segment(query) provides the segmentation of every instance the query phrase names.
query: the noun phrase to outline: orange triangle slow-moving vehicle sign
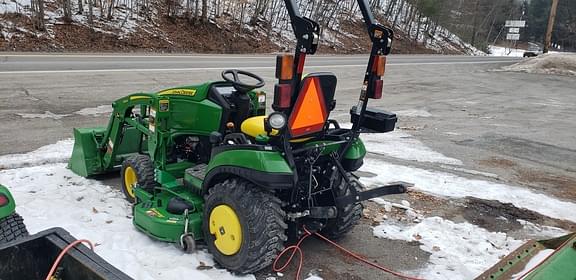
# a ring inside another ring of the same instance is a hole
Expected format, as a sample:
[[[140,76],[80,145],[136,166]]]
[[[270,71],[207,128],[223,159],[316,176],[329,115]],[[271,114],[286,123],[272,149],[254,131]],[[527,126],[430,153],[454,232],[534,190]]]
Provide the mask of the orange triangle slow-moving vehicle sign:
[[[323,92],[318,78],[314,77],[308,77],[310,78],[305,78],[303,86],[296,102],[295,107],[290,116],[289,123],[290,130],[292,137],[297,137],[321,131],[326,121],[327,113]]]

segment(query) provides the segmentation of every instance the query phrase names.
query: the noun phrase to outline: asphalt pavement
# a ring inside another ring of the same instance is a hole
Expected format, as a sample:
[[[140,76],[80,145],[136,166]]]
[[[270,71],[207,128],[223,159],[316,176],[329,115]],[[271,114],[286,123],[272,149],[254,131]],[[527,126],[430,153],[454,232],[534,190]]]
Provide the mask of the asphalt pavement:
[[[412,135],[432,149],[464,163],[457,171],[442,165],[400,160],[373,153],[369,155],[400,164],[454,173],[466,177],[500,181],[521,186],[556,197],[572,201],[576,200],[576,116],[572,110],[576,108],[575,81],[573,77],[493,71],[515,62],[520,58],[418,55],[390,55],[384,81],[384,99],[371,101],[370,106],[400,113],[397,128]],[[178,85],[194,84],[209,80],[219,80],[221,70],[231,68],[244,69],[262,76],[268,84],[264,87],[270,101],[273,93],[275,55],[159,55],[91,54],[75,54],[69,55],[0,53],[0,115],[2,122],[0,137],[0,155],[27,152],[72,136],[72,127],[106,126],[109,115],[80,115],[73,113],[79,110],[110,104],[115,100],[133,92],[153,92]],[[306,65],[305,72],[332,71],[338,78],[336,109],[331,113],[331,117],[343,121],[349,120],[349,108],[357,102],[368,56],[312,56]],[[355,235],[342,241],[356,250],[378,258],[379,262],[401,270],[415,270],[426,262],[426,256],[416,246],[373,238],[369,225],[365,224],[355,230]],[[326,258],[336,255],[338,251],[310,245],[308,249],[315,252],[307,261],[306,269],[320,268],[345,276],[341,279],[385,279],[379,274],[359,265],[341,265],[348,259],[334,259],[326,264]],[[496,178],[484,174],[495,174]]]
[[[97,73],[135,71],[202,71],[216,69],[240,68],[249,70],[274,69],[275,55],[247,55],[243,56],[231,55],[126,55],[102,54],[98,55],[90,54],[67,55],[39,54],[34,55],[24,54],[0,54],[0,74],[69,73]],[[493,57],[451,56],[425,55],[400,55],[389,57],[388,65],[428,65],[461,64],[509,63],[517,58]],[[334,68],[365,67],[367,62],[367,56],[357,55],[359,56],[316,56],[308,58],[306,66],[309,67],[330,69]]]

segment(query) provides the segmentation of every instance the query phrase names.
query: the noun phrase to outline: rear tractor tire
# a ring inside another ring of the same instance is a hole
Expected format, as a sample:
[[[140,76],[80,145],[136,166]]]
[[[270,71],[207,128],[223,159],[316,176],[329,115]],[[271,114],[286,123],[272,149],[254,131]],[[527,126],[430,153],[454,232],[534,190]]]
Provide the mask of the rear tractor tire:
[[[12,241],[29,235],[27,230],[23,222],[23,218],[19,215],[16,212],[4,218],[0,219],[0,244]]]
[[[362,218],[363,206],[359,201],[344,207],[337,206],[337,217],[332,219],[328,219],[326,226],[322,229],[321,233],[332,239],[337,239],[341,238],[347,234],[358,222]],[[338,196],[349,195],[351,194],[351,188],[356,188],[356,190],[360,191],[359,183],[353,178],[350,185],[341,177],[340,182],[335,191]]]
[[[286,233],[285,213],[281,208],[281,201],[270,192],[266,191],[247,181],[240,179],[229,179],[210,188],[205,200],[203,230],[206,243],[209,251],[220,265],[231,271],[242,274],[251,273],[261,270],[271,264],[277,256],[284,248],[284,243],[287,239]]]
[[[135,203],[136,197],[134,192],[136,187],[142,188],[146,191],[152,193],[157,184],[155,180],[153,163],[149,156],[145,155],[136,155],[130,157],[123,162],[121,170],[121,174],[122,190],[127,200],[132,203]]]

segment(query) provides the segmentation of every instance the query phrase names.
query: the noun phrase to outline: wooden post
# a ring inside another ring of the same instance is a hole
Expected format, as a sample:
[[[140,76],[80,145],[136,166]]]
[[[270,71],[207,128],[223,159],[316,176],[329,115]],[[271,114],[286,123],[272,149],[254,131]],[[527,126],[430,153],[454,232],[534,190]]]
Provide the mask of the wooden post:
[[[545,37],[545,41],[544,46],[543,53],[548,53],[551,43],[551,39],[557,10],[559,0],[552,0],[552,6],[550,12],[547,29]]]

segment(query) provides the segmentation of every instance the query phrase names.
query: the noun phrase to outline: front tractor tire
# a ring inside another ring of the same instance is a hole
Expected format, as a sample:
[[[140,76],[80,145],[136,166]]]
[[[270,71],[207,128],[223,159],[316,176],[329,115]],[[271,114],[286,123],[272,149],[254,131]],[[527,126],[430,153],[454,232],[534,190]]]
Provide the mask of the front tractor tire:
[[[23,222],[23,218],[19,215],[16,212],[4,218],[0,219],[0,244],[8,242],[13,241],[22,237],[28,236],[28,232]]]
[[[128,158],[122,163],[121,174],[122,190],[126,198],[129,202],[134,203],[136,199],[135,194],[135,190],[136,186],[142,188],[148,192],[152,193],[157,185],[154,176],[154,168],[153,163],[149,156],[145,155],[136,155]]]
[[[362,218],[363,206],[360,202],[355,202],[355,203],[347,205],[343,207],[337,206],[337,217],[332,219],[328,219],[326,226],[322,230],[322,234],[331,239],[339,239],[346,235],[358,222]],[[356,190],[360,191],[359,186],[360,183],[353,179],[349,185],[341,176],[340,182],[336,188],[335,193],[339,196],[346,196],[351,194],[351,188],[356,188]]]
[[[203,230],[206,243],[209,251],[220,265],[231,271],[242,274],[251,273],[258,271],[270,265],[276,257],[284,248],[284,243],[287,239],[286,233],[285,213],[281,208],[281,201],[270,192],[266,191],[247,181],[240,179],[229,179],[211,188],[205,198]]]

